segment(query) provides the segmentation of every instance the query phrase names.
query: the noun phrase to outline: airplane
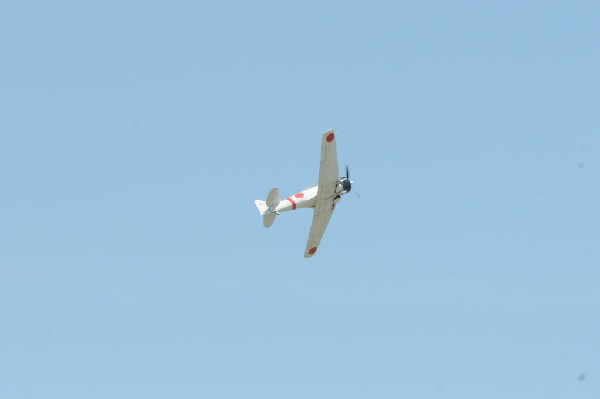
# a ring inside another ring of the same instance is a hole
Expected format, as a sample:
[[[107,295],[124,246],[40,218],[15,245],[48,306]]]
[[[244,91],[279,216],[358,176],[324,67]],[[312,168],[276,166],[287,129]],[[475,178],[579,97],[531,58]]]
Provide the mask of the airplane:
[[[304,255],[305,258],[312,257],[316,253],[334,210],[343,195],[348,194],[351,190],[353,182],[349,179],[349,170],[346,165],[346,176],[339,176],[336,148],[336,135],[333,129],[329,129],[322,135],[321,146],[321,155],[318,185],[311,186],[281,201],[278,188],[273,188],[268,194],[266,200],[256,200],[255,204],[260,214],[263,218],[263,224],[266,229],[273,224],[276,216],[283,212],[304,208],[314,208],[314,213],[312,223]]]

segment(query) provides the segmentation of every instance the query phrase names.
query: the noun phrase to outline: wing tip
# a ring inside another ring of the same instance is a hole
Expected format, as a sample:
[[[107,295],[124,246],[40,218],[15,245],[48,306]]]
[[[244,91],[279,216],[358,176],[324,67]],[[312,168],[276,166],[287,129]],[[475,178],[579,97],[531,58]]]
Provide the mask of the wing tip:
[[[335,133],[333,129],[330,129],[324,133],[322,137],[323,137],[324,143],[331,143],[334,141],[335,137]]]

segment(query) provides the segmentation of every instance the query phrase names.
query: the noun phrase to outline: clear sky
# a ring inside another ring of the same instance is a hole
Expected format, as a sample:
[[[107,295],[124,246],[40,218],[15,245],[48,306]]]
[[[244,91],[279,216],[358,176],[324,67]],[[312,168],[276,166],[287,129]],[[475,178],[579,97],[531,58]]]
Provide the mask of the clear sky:
[[[242,2],[4,1],[0,6],[0,397],[5,398],[457,398],[599,398],[600,390],[600,9],[598,1]],[[321,133],[335,127],[340,165],[348,164],[361,200],[350,194],[338,206],[316,257],[302,258],[313,212],[305,210],[284,214],[266,231],[253,202],[277,186],[285,197],[317,182]]]

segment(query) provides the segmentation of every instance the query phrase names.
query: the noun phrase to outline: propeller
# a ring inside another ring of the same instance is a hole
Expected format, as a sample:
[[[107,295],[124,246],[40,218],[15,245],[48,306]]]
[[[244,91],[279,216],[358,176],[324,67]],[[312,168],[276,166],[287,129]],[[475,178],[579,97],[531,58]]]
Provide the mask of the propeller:
[[[352,188],[352,183],[354,183],[350,180],[349,173],[349,167],[347,164],[345,167],[346,173],[345,180],[344,178],[343,185],[344,189],[346,192],[350,192]],[[356,196],[360,199],[360,195],[355,191],[353,191]]]

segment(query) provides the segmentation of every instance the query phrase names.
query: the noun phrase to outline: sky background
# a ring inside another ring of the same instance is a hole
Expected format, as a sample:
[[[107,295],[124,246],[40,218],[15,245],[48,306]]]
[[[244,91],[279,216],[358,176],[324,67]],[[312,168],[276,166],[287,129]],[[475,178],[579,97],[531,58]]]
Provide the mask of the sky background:
[[[599,398],[600,392],[600,5],[596,1],[244,2],[5,1],[0,4],[0,396],[4,398],[491,398]],[[281,215],[266,231],[253,202],[277,186],[285,197],[317,182],[321,133],[336,128],[339,165],[349,164],[361,200],[350,194],[338,206],[316,257],[302,258],[313,213],[307,209]]]

